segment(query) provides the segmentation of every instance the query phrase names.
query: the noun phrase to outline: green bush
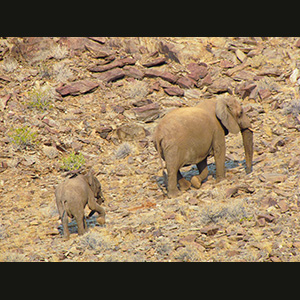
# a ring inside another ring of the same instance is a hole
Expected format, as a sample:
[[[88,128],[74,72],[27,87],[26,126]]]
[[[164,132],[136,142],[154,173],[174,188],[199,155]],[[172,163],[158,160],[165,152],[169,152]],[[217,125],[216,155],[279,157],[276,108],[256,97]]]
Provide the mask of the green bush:
[[[9,136],[14,147],[17,150],[25,149],[29,148],[33,148],[37,142],[36,137],[37,139],[37,134],[36,132],[32,132],[30,128],[28,126],[24,126],[24,127],[17,128],[9,130],[12,132],[9,135]]]
[[[63,158],[61,161],[61,169],[65,170],[66,171],[71,171],[80,169],[85,163],[85,159],[82,153],[76,154],[74,153],[76,152],[73,152],[68,155],[68,156]]]

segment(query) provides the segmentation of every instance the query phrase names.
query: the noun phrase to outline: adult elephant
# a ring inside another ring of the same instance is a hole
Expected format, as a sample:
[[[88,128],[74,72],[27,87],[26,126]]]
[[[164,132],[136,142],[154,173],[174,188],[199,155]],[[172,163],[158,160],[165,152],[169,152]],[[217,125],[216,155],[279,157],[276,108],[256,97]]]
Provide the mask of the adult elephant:
[[[196,106],[176,109],[167,114],[159,123],[154,134],[154,145],[161,157],[165,162],[168,175],[168,197],[174,197],[179,196],[180,192],[177,186],[177,179],[181,190],[187,190],[193,183],[193,187],[200,188],[202,181],[208,176],[207,162],[207,158],[210,153],[214,155],[216,167],[216,180],[219,181],[225,178],[225,137],[229,132],[235,134],[241,132],[243,139],[245,153],[246,167],[246,173],[252,172],[253,146],[253,134],[250,121],[239,102],[232,96],[218,98],[204,100]],[[179,170],[182,166],[196,164],[199,170],[199,175],[192,177],[191,182],[189,182],[183,178]]]

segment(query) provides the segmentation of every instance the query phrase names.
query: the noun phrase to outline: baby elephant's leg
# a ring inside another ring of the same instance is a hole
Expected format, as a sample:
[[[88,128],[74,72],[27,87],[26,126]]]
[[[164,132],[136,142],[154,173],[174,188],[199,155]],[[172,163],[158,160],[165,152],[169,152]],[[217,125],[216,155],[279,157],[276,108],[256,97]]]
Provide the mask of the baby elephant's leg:
[[[89,199],[88,204],[88,205],[91,210],[99,213],[99,217],[97,218],[97,222],[101,225],[105,224],[105,210],[97,203],[96,202],[94,198],[92,199],[94,200]]]
[[[87,225],[84,214],[83,210],[82,212],[79,212],[74,216],[76,220],[78,229],[78,233],[79,235],[83,235],[88,230]]]
[[[70,235],[70,233],[68,227],[68,217],[66,212],[65,209],[62,213],[61,220],[63,227],[63,234],[64,238],[68,239]]]
[[[198,189],[201,187],[201,184],[204,179],[208,176],[207,159],[206,157],[205,159],[197,164],[197,167],[199,171],[199,175],[194,176],[191,178],[191,182],[192,186]]]

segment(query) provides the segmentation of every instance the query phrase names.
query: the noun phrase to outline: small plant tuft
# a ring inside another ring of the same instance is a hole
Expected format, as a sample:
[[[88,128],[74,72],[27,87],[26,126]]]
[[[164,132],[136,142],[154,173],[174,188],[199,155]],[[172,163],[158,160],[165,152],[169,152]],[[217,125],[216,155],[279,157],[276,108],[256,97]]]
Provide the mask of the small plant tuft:
[[[283,109],[283,114],[286,115],[291,114],[295,117],[297,117],[300,113],[300,99],[292,99],[292,100],[284,104]]]
[[[127,143],[124,143],[120,145],[116,151],[115,155],[116,159],[122,159],[128,156],[132,151],[132,150],[131,146]]]
[[[37,142],[36,137],[37,139],[37,134],[36,132],[32,132],[30,128],[28,126],[24,126],[24,127],[17,128],[9,130],[12,132],[9,135],[10,138],[14,148],[17,150],[27,149],[29,148],[33,148]]]
[[[132,99],[137,100],[141,100],[145,97],[147,96],[148,92],[148,84],[144,82],[140,81],[134,81],[136,82],[132,83],[129,89],[129,97]]]
[[[34,108],[40,110],[40,111],[44,111],[52,108],[51,102],[52,95],[51,91],[49,87],[38,87],[40,88],[35,88],[34,90],[29,92],[29,98],[30,100],[28,104],[30,108]]]
[[[61,169],[65,170],[66,171],[72,171],[80,169],[85,163],[85,159],[82,153],[76,154],[74,153],[76,152],[72,152],[66,157],[61,160]]]
[[[251,220],[252,216],[247,212],[243,201],[235,201],[234,203],[222,204],[218,204],[209,205],[204,208],[203,209],[201,213],[201,221],[205,224],[214,223],[218,223],[223,220],[223,221],[226,220],[230,223],[235,222],[240,222],[240,223],[245,220]]]

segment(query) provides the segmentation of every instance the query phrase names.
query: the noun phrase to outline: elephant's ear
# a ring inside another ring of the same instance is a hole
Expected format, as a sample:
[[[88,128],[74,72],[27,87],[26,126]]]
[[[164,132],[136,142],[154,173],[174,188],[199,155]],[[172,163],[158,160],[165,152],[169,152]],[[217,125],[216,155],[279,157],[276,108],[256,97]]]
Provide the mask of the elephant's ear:
[[[87,175],[85,176],[87,176],[88,184],[91,186],[93,183],[93,175],[94,173],[92,169],[90,169]]]
[[[216,105],[216,115],[218,118],[230,133],[237,134],[240,130],[240,128],[237,122],[234,118],[231,113],[230,107],[231,101],[225,98],[221,98],[217,100]]]

